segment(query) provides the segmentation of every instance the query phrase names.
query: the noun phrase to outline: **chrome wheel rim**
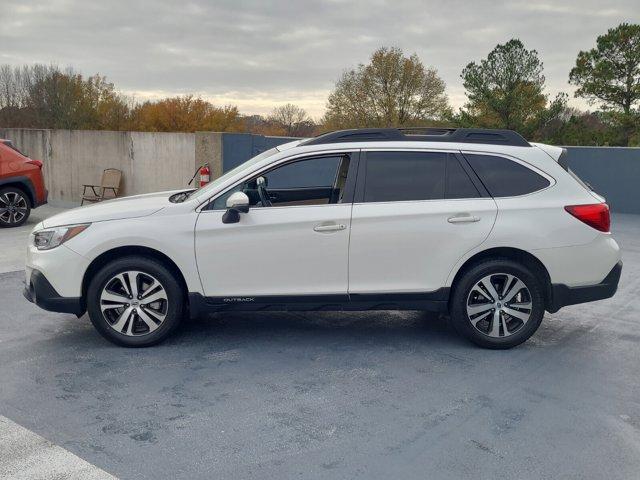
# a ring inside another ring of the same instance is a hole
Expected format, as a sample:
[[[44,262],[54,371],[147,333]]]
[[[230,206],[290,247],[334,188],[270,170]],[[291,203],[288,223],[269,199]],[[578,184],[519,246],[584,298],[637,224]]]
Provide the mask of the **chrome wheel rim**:
[[[109,326],[120,334],[131,336],[141,336],[150,334],[159,328],[164,321],[168,311],[168,298],[164,286],[154,277],[147,273],[139,271],[125,271],[114,276],[107,282],[102,290],[100,298],[100,307],[104,318]]]
[[[28,204],[26,198],[18,192],[7,192],[0,195],[0,222],[7,224],[16,224],[23,220],[27,214],[28,210]]]
[[[467,298],[466,308],[468,319],[473,327],[481,333],[494,338],[504,338],[515,334],[521,330],[531,317],[532,309],[532,298],[529,290],[524,282],[514,275],[505,273],[495,273],[486,276],[479,280],[472,288]]]

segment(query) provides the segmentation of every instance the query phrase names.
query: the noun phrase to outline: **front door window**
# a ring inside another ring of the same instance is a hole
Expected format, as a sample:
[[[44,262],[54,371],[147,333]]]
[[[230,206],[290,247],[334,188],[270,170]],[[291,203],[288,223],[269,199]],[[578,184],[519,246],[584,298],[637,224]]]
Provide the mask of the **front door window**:
[[[214,200],[210,209],[226,209],[226,198],[236,191],[243,191],[250,198],[250,208],[262,207],[299,206],[334,204],[343,202],[350,159],[349,155],[331,155],[311,158],[290,162],[253,177],[237,186]],[[261,196],[260,187],[264,190]],[[261,177],[265,182],[259,181]]]

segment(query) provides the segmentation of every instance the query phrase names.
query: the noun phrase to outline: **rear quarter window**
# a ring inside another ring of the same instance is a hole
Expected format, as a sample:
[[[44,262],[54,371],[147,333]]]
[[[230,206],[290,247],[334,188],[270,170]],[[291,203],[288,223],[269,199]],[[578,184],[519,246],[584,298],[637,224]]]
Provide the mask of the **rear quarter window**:
[[[551,184],[547,179],[530,169],[516,162],[503,157],[491,155],[477,154],[465,154],[465,157],[473,169],[489,192],[494,197],[507,197],[524,195],[538,191],[547,187]]]

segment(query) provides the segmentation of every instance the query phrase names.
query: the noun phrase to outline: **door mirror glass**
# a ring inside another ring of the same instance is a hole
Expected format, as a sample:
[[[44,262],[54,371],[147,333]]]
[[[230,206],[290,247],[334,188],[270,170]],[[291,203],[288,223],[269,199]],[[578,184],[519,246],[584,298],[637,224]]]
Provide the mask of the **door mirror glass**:
[[[227,224],[232,223],[238,223],[240,220],[240,213],[247,213],[249,210],[249,197],[243,192],[235,192],[226,200],[227,210],[222,218],[223,223]]]

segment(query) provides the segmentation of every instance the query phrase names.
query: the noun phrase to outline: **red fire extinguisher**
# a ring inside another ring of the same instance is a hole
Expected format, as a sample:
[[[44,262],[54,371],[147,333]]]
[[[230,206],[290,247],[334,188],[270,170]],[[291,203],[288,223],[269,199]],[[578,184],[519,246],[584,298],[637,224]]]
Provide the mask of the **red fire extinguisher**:
[[[210,182],[210,170],[208,164],[204,164],[199,170],[200,182],[200,187],[204,187],[206,185]]]

